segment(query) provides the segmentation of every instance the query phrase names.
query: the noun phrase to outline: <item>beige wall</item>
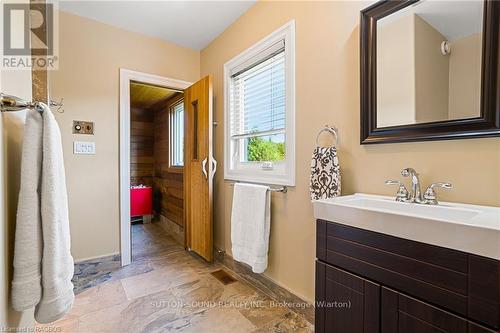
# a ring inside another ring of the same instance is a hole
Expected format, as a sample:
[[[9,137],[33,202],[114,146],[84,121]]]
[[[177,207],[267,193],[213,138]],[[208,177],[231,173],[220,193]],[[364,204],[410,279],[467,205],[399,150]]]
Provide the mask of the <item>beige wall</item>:
[[[415,42],[414,50],[415,54],[415,119],[417,123],[447,120],[448,115],[449,75],[449,57],[441,55],[440,46],[442,41],[447,40],[444,36],[432,26],[417,15],[414,15],[415,32],[414,36]]]
[[[456,40],[451,43],[450,65],[449,87],[450,85],[449,104],[449,115],[450,119],[456,119],[476,117],[480,114],[481,65],[481,57],[482,39],[481,34],[476,34]]]
[[[219,124],[215,131],[216,156],[220,167],[215,180],[215,245],[230,252],[230,229],[231,187],[223,179],[223,64],[262,38],[292,19],[296,19],[296,98],[297,186],[285,194],[273,194],[273,206],[269,268],[265,274],[285,287],[310,300],[314,298],[315,223],[308,193],[308,182],[310,157],[317,131],[327,123],[338,126],[341,140],[339,153],[343,177],[343,194],[359,192],[394,195],[396,188],[384,186],[384,180],[390,178],[401,179],[400,170],[410,165],[420,171],[424,185],[434,181],[450,181],[455,187],[448,191],[440,191],[439,195],[442,200],[499,206],[500,202],[500,138],[374,145],[359,145],[359,11],[369,3],[353,2],[259,2],[231,26],[201,53],[201,75],[213,74],[215,104],[215,119]]]
[[[383,127],[415,123],[416,103],[415,84],[416,80],[415,65],[416,61],[415,56],[415,16],[412,14],[408,14],[394,21],[384,22],[383,18],[377,25],[377,127]]]
[[[198,52],[139,34],[130,32],[66,13],[61,11],[59,33],[60,55],[59,70],[50,73],[50,93],[52,98],[57,100],[64,97],[65,114],[55,114],[61,128],[64,150],[69,200],[70,222],[72,237],[72,253],[76,260],[116,253],[119,249],[119,68],[125,68],[172,78],[195,82],[199,77],[200,56]],[[96,141],[97,155],[72,155],[72,145],[75,140]],[[86,120],[95,122],[95,136],[71,135],[73,120]]]
[[[441,42],[446,39],[433,27],[417,15],[410,12],[396,20],[392,20],[390,16],[386,19],[391,21],[384,22],[383,18],[377,26],[377,127],[383,127],[444,120],[448,120],[449,62],[449,57],[441,55],[440,48]]]

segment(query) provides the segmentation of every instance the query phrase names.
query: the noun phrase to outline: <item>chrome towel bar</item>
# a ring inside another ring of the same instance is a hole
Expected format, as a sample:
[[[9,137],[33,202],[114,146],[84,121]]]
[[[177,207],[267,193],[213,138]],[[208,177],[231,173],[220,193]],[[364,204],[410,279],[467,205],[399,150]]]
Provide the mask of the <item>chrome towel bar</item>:
[[[39,102],[33,101],[27,101],[16,96],[9,95],[0,93],[0,112],[12,112],[19,111],[27,109],[33,109],[43,113],[43,109],[40,106]],[[65,111],[62,109],[63,103],[63,98],[61,101],[57,102],[50,100],[49,106],[53,107],[57,107],[57,112],[62,113]]]
[[[287,193],[288,187],[286,186],[280,186],[282,187],[275,187],[277,188],[269,187],[268,191],[269,190],[270,192],[274,192]],[[230,186],[234,186],[235,183],[231,183]]]

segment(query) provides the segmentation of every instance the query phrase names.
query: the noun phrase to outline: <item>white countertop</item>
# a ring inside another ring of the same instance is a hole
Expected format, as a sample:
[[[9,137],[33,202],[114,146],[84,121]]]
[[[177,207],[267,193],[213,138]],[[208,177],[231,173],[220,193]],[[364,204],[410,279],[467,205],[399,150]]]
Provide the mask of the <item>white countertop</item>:
[[[493,207],[443,202],[436,206],[396,202],[393,197],[364,194],[356,194],[329,199],[319,200],[313,202],[315,218],[407,239],[461,251],[500,260],[500,207]]]

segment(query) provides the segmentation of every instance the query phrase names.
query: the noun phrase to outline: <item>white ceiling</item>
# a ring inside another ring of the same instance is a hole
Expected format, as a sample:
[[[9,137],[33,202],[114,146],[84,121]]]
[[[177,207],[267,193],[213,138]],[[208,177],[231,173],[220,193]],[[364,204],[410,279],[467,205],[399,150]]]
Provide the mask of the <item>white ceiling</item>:
[[[477,33],[481,32],[482,28],[483,6],[484,1],[475,0],[469,1],[453,1],[431,0],[417,2],[414,7],[415,13],[423,19],[451,41]]]
[[[381,24],[386,24],[404,16],[414,14],[418,15],[437,30],[451,42],[457,39],[481,32],[483,23],[483,5],[484,1],[480,0],[422,0],[394,14],[387,16],[381,20]]]
[[[89,1],[73,1],[66,0],[59,2],[59,9],[64,11],[128,30],[163,39],[170,42],[197,50],[201,50],[226,29],[231,24],[252,6],[255,4],[256,0],[224,1]]]

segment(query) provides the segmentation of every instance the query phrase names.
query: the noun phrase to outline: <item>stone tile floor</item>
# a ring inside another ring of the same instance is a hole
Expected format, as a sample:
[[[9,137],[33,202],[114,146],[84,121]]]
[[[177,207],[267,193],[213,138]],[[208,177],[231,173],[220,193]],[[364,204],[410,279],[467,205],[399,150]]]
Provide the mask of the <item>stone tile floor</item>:
[[[62,319],[49,325],[38,325],[38,328],[45,328],[57,332],[85,333],[112,332],[282,332],[313,332],[313,327],[303,316],[285,308],[276,306],[271,298],[242,280],[233,272],[219,263],[209,264],[185,251],[157,224],[133,225],[132,238],[133,264],[120,269],[118,256],[104,261],[89,261],[76,265],[74,278],[76,297],[73,309]],[[225,285],[209,273],[222,268],[236,278],[237,282]]]

